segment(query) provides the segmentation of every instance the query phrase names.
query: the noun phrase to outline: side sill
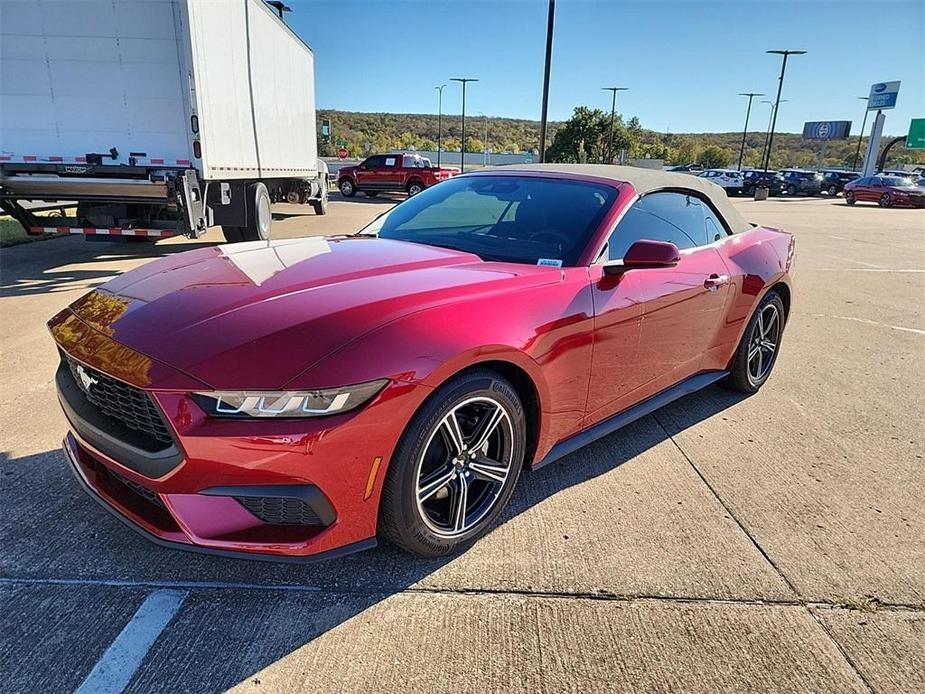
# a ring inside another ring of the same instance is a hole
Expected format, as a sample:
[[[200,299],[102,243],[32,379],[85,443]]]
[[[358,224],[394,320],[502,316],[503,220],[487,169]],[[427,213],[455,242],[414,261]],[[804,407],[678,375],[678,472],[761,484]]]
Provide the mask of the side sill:
[[[532,467],[538,469],[563,457],[602,437],[606,436],[680,398],[700,390],[727,376],[729,371],[711,371],[694,375],[659,393],[582,431],[555,445],[541,461]]]

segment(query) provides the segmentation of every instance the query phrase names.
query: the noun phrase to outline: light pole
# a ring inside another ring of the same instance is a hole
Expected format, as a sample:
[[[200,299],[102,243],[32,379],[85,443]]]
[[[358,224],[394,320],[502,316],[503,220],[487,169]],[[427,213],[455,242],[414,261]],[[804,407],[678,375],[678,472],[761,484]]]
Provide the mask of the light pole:
[[[487,166],[488,160],[488,123],[487,116],[483,112],[479,112],[479,114],[483,119],[485,136],[483,142],[483,166]]]
[[[547,30],[545,56],[544,79],[541,109],[540,140],[539,145],[539,163],[545,162],[545,149],[547,129],[547,116],[552,50],[555,9],[555,0],[549,0],[548,7]]]
[[[772,122],[764,164],[764,171],[767,172],[773,144],[774,128],[776,127],[777,105],[779,105],[788,57],[791,55],[802,55],[807,52],[803,50],[770,50],[765,53],[772,54],[782,55],[782,66],[774,111],[772,117]]]
[[[449,78],[453,81],[461,82],[462,88],[462,115],[461,132],[462,136],[461,151],[461,162],[460,173],[464,172],[464,161],[466,148],[465,133],[465,108],[466,88],[467,82],[472,82],[479,81],[478,78]]]
[[[762,154],[762,162],[763,162],[766,154],[772,125],[772,119],[775,113],[775,103],[769,100],[762,100],[761,103],[766,103],[770,106],[768,127],[766,133],[766,138]],[[781,99],[779,103],[787,103],[788,100]]]
[[[437,152],[437,167],[439,170],[441,163],[442,126],[442,91],[447,85],[443,83],[442,85],[433,87],[438,91],[438,129]]]
[[[752,103],[754,97],[759,96],[764,96],[764,94],[758,93],[740,93],[739,96],[748,96],[748,104],[740,151],[738,162],[738,170],[741,171],[742,167],[746,137]]]
[[[614,133],[615,111],[617,92],[622,91],[626,91],[630,88],[620,87],[605,87],[601,89],[603,90],[612,92],[612,106],[610,122],[610,128],[608,152],[608,162],[613,164],[613,147]]]
[[[866,105],[865,107],[862,125],[858,138],[856,153],[855,157],[853,161],[852,171],[856,171],[863,137],[866,126],[866,121],[868,113],[868,109]],[[869,97],[861,96],[856,98],[869,102]]]

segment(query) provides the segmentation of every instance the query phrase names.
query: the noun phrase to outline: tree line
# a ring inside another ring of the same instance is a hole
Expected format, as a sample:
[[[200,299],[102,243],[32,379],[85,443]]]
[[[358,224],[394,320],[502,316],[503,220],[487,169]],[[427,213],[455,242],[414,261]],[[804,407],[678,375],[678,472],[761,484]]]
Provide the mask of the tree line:
[[[610,112],[579,105],[568,121],[548,123],[547,160],[557,162],[584,162],[595,163],[620,161],[621,157],[661,159],[668,164],[698,163],[711,168],[737,165],[742,133],[661,133],[644,128],[637,117],[626,119],[618,115],[614,120],[612,150],[610,139]],[[319,136],[319,148],[322,156],[334,156],[341,143],[352,157],[395,150],[435,150],[437,146],[438,116],[434,114],[363,113],[320,109],[317,117],[330,119],[332,132],[330,142],[322,143]],[[827,142],[804,140],[801,134],[775,133],[770,166],[776,169],[787,167],[816,168],[851,168],[856,165],[857,137]],[[466,152],[481,152],[489,148],[493,153],[537,153],[540,122],[526,119],[497,118],[466,114]],[[756,167],[762,164],[766,132],[747,132],[743,167]],[[442,118],[442,146],[445,151],[460,151],[461,119],[452,113]],[[897,144],[890,150],[889,165],[925,164],[925,150],[909,150]],[[864,137],[859,152],[862,161],[868,142]],[[884,145],[890,138],[884,135]]]

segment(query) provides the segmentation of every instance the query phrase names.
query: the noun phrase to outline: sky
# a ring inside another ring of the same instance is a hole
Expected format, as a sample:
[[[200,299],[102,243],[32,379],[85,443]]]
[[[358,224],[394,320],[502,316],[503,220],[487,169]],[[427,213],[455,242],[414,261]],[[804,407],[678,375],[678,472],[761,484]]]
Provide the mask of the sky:
[[[870,1],[728,2],[690,0],[685,2],[557,0],[549,104],[549,119],[564,121],[578,104],[610,110],[610,93],[600,90],[605,86],[629,87],[618,96],[618,113],[639,117],[644,127],[661,132],[729,132],[743,129],[747,99],[738,92],[764,92],[766,96],[755,99],[750,130],[766,130],[771,106],[759,102],[776,96],[781,57],[764,53],[769,49],[803,49],[809,53],[788,59],[777,132],[801,132],[805,120],[851,120],[853,135],[860,127],[865,105],[856,97],[868,95],[873,82],[902,80],[897,109],[887,112],[885,133],[905,133],[911,117],[925,117],[925,0],[905,2]],[[477,77],[480,81],[467,87],[467,114],[540,119],[547,4],[546,0],[431,1],[287,0],[293,11],[286,20],[316,52],[316,101],[319,108],[374,112],[437,113],[436,86],[453,77]],[[444,92],[443,113],[460,113],[460,85],[450,82]]]

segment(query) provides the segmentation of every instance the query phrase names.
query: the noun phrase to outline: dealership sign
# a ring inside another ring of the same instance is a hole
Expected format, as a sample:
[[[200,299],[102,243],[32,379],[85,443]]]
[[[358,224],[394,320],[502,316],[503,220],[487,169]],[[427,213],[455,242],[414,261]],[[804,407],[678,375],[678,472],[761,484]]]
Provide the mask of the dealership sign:
[[[877,83],[872,85],[868,101],[868,110],[882,110],[895,108],[900,85],[900,81],[892,81],[890,82]]]
[[[805,122],[803,132],[803,139],[814,140],[825,140],[844,139],[850,136],[851,121],[821,121],[819,122]]]
[[[925,149],[925,118],[919,118],[911,120],[906,142],[906,147],[910,149]]]

